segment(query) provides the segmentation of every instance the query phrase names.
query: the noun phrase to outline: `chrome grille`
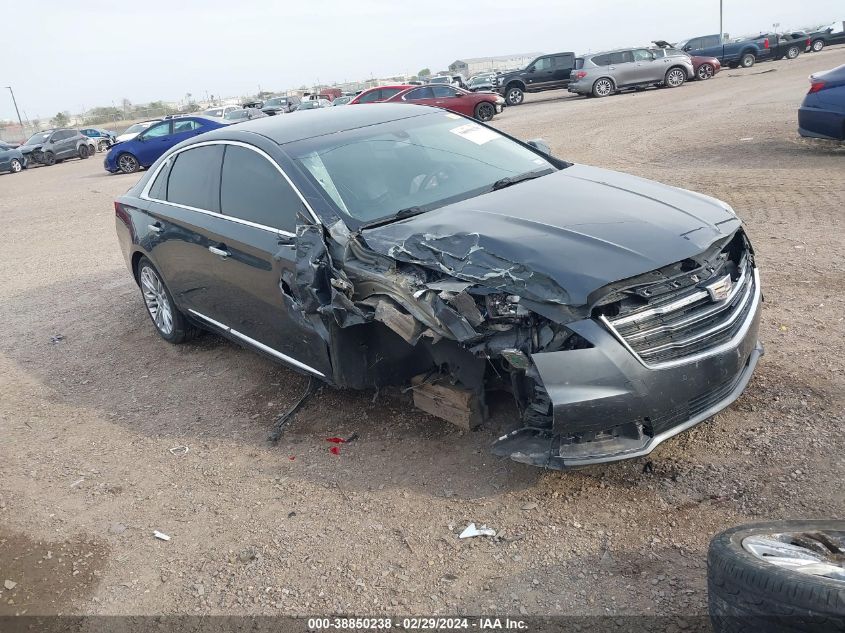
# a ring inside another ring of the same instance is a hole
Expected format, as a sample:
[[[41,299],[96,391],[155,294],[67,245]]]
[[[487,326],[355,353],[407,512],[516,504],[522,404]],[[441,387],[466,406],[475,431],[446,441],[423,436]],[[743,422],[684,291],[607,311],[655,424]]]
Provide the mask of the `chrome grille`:
[[[653,367],[691,360],[732,342],[742,331],[754,312],[759,301],[759,291],[756,271],[749,262],[743,261],[739,268],[742,272],[726,298],[714,302],[708,289],[698,287],[662,298],[635,311],[613,318],[599,317],[618,339],[647,366]]]

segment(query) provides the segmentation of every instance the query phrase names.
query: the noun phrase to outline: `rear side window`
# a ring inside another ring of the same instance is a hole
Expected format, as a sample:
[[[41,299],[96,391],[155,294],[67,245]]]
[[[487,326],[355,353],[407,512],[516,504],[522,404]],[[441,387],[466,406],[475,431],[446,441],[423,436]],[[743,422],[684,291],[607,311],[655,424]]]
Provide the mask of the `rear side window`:
[[[304,210],[304,206],[298,195],[280,172],[267,158],[252,150],[236,145],[228,145],[226,149],[221,178],[221,210],[223,214],[264,226],[295,233],[298,213]]]
[[[209,211],[219,212],[219,182],[223,149],[223,145],[210,145],[187,150],[178,154],[170,170],[167,187],[167,201]]]
[[[633,55],[631,51],[624,51],[620,52],[610,53],[610,65],[633,62]]]
[[[556,68],[572,68],[574,64],[574,59],[572,55],[557,55],[552,57],[553,66]]]
[[[577,69],[583,69],[584,63],[584,59],[582,58],[577,58],[575,59],[574,68]]]
[[[385,100],[399,93],[403,89],[397,88],[384,88],[380,92],[381,94],[380,99]]]
[[[198,129],[203,126],[198,122],[193,120],[181,121],[177,120],[173,122],[174,133],[179,133],[191,131]]]
[[[609,65],[610,61],[610,55],[605,54],[603,55],[599,55],[591,58],[592,63],[598,66],[605,66]]]
[[[413,100],[430,99],[434,98],[434,94],[431,87],[425,86],[427,87],[422,87],[412,90],[408,94],[404,96],[404,100],[411,101]]]
[[[380,90],[375,90],[363,95],[359,99],[359,103],[368,103],[375,102],[381,99],[380,95],[382,91]]]

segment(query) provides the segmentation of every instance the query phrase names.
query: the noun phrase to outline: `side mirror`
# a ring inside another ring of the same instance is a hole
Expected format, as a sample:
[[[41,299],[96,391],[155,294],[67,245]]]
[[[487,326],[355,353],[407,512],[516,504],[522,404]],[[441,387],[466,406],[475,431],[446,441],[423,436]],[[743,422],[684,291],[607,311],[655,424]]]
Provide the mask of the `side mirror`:
[[[534,72],[535,72],[535,66],[531,65],[533,66],[531,66],[527,68],[527,72],[531,73]]]
[[[686,45],[683,49],[686,53],[687,52],[693,49],[692,48],[690,45]]]
[[[549,144],[542,138],[532,139],[527,141],[527,144],[537,150],[546,155],[551,156],[551,149]]]

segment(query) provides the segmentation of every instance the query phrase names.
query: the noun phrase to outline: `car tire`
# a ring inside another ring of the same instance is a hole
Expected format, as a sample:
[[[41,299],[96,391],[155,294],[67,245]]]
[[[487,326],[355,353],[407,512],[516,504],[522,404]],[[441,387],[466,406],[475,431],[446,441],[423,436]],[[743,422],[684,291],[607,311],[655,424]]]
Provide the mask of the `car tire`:
[[[105,152],[108,148],[109,146],[107,141],[99,141],[97,148],[99,152]]]
[[[700,80],[705,81],[711,79],[715,74],[715,69],[713,65],[708,63],[703,63],[696,72],[696,77]]]
[[[811,46],[811,50],[814,52],[819,52],[825,47],[825,43],[824,41],[819,39],[812,42]]]
[[[740,66],[744,68],[749,68],[753,67],[756,62],[756,58],[754,54],[750,53],[746,53],[742,55],[740,62]]]
[[[615,84],[612,79],[603,76],[594,82],[591,92],[592,96],[598,98],[609,96],[615,92]]]
[[[16,158],[12,158],[10,164],[10,173],[19,173],[23,170],[23,166],[20,160]]]
[[[47,166],[53,166],[57,161],[54,152],[47,151],[44,155],[43,160],[43,164]]]
[[[505,92],[505,98],[507,105],[512,106],[516,106],[522,104],[524,100],[524,91],[517,86],[509,86]]]
[[[87,144],[83,144],[85,145],[80,146],[78,150],[78,155],[80,159],[87,159],[89,156],[89,148]]]
[[[140,168],[140,165],[136,157],[130,153],[124,152],[117,157],[117,164],[119,169],[122,173],[129,174],[137,172]]]
[[[485,101],[478,104],[475,108],[474,115],[476,119],[482,122],[487,122],[493,119],[496,113],[494,105]]]
[[[165,340],[173,344],[180,344],[197,337],[200,332],[199,328],[192,324],[176,306],[168,289],[162,277],[148,258],[142,256],[137,265],[137,279],[145,306],[158,334]]]
[[[683,68],[675,66],[669,69],[664,76],[663,86],[669,88],[677,88],[682,86],[686,82],[687,76],[686,72]]]
[[[798,46],[793,46],[788,49],[786,54],[786,58],[790,60],[796,59],[800,54],[800,50]]]
[[[845,547],[845,521],[782,521],[744,525],[720,533],[711,540],[708,553],[708,596],[711,621],[715,633],[736,633],[748,631],[765,631],[769,633],[845,632],[845,580],[813,574],[771,562],[777,555],[796,563],[805,560],[811,563],[813,555],[831,562],[839,555],[832,550],[826,557],[823,552],[831,550],[831,546]]]

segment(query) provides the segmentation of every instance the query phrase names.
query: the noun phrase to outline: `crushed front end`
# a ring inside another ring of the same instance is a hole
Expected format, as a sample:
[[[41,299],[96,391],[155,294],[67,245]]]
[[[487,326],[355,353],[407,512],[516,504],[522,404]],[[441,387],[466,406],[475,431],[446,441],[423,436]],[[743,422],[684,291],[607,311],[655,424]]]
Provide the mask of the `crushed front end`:
[[[719,243],[704,254],[602,289],[589,317],[566,324],[579,341],[568,349],[542,349],[531,354],[531,364],[524,376],[525,386],[520,392],[524,425],[498,439],[492,451],[527,464],[562,469],[647,455],[663,441],[707,419],[734,401],[743,392],[763,351],[757,338],[762,298],[759,277],[751,248],[741,229],[725,244]]]

